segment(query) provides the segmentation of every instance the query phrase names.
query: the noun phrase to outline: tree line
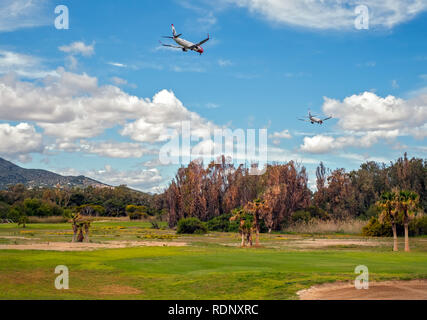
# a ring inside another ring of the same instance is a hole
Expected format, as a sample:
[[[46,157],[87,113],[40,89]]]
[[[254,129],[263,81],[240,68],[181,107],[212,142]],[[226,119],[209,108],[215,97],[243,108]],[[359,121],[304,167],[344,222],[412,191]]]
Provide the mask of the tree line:
[[[133,190],[125,186],[121,186],[114,188],[97,188],[93,187],[81,188],[38,188],[28,189],[23,184],[19,184],[0,191],[0,219],[8,219],[14,221],[18,221],[19,217],[26,216],[48,217],[51,216],[66,216],[71,217],[72,214],[77,212],[87,216],[103,216],[116,217],[129,215],[136,216],[137,214],[141,216],[158,216],[165,215],[164,195],[153,195]]]
[[[316,171],[316,192],[311,191],[308,185],[308,175],[305,167],[293,161],[283,164],[274,164],[268,165],[264,174],[258,176],[249,174],[249,168],[242,166],[235,167],[223,157],[218,162],[212,162],[205,166],[202,161],[193,161],[186,167],[181,167],[165,193],[166,204],[169,213],[168,218],[170,227],[175,227],[180,219],[194,217],[204,221],[229,213],[238,208],[243,208],[258,199],[268,208],[263,215],[264,222],[269,230],[279,230],[291,221],[294,214],[305,210],[311,215],[321,218],[339,219],[356,218],[366,219],[379,214],[377,203],[383,193],[398,189],[412,191],[419,195],[420,208],[426,213],[427,207],[427,161],[419,158],[408,158],[406,152],[402,158],[388,164],[369,161],[361,165],[359,169],[348,172],[343,168],[332,170],[327,168],[321,162]]]

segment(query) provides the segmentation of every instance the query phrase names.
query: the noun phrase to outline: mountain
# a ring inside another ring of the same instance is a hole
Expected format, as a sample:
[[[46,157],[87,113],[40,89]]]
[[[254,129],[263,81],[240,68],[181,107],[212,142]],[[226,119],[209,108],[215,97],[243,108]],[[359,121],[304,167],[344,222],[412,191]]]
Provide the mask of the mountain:
[[[110,187],[110,186],[84,176],[63,176],[49,171],[37,169],[26,169],[18,166],[4,159],[0,158],[0,190],[5,189],[9,186],[19,184],[23,184],[29,187],[58,187],[56,186],[65,187],[85,187],[89,186],[100,187]]]

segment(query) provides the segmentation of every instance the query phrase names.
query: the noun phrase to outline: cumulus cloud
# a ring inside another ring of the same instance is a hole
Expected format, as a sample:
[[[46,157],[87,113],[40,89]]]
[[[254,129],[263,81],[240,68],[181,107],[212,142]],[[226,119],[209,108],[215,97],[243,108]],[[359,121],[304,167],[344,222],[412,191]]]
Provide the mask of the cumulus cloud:
[[[79,54],[85,56],[90,56],[94,54],[95,53],[94,48],[94,44],[92,43],[91,45],[87,45],[83,42],[79,41],[78,42],[74,42],[68,45],[60,46],[59,49],[61,51],[72,54]]]
[[[323,107],[324,114],[330,114],[339,119],[338,123],[339,127],[345,130],[358,131],[387,130],[392,130],[397,129],[403,131],[411,131],[411,129],[424,125],[427,120],[427,95],[423,95],[411,100],[406,100],[392,96],[391,95],[384,98],[378,96],[371,92],[365,92],[358,95],[353,95],[346,98],[342,101],[326,98]]]
[[[9,158],[16,158],[23,162],[29,160],[29,154],[43,151],[42,135],[36,132],[35,127],[26,123],[21,123],[13,127],[11,124],[0,124],[0,155]]]
[[[365,92],[358,95],[354,95],[346,98],[342,101],[326,98],[323,107],[324,114],[332,114],[338,121],[338,126],[345,134],[340,137],[334,137],[326,135],[317,135],[313,137],[305,137],[301,150],[305,152],[316,153],[325,153],[342,149],[349,147],[358,147],[369,148],[381,140],[387,140],[391,141],[400,136],[411,136],[418,139],[423,139],[427,134],[427,95],[423,94],[413,99],[406,100],[392,96],[382,98],[371,92]]]
[[[359,5],[365,5],[369,8],[370,18],[370,26],[390,28],[410,20],[423,11],[427,10],[427,3],[423,0],[391,0],[387,1],[367,0],[362,1],[356,0],[223,0],[241,7],[248,8],[251,13],[262,16],[270,21],[280,24],[317,29],[332,29],[341,30],[354,28],[357,15],[354,9]]]
[[[272,139],[272,143],[277,146],[279,145],[282,139],[291,139],[292,137],[292,136],[289,131],[289,130],[286,129],[280,132],[274,132],[274,133],[269,135],[269,138]]]
[[[106,142],[96,142],[86,141],[82,140],[84,141],[80,141],[80,147],[82,151],[106,157],[115,158],[139,158],[145,155],[157,153],[153,149],[144,148],[140,143],[123,143],[110,141]]]
[[[87,176],[102,182],[115,186],[122,185],[127,185],[136,188],[146,190],[159,185],[159,184],[163,179],[160,173],[156,168],[148,169],[140,169],[125,171],[121,171],[113,168],[109,165],[106,165],[103,169],[99,170],[94,170],[86,172]]]
[[[148,192],[157,192],[160,188],[159,186],[164,180],[160,173],[156,168],[146,169],[124,170],[120,170],[112,167],[112,166],[108,164],[103,167],[104,168],[81,171],[71,168],[62,169],[53,171],[65,176],[76,176],[83,175],[96,180],[113,186],[126,185],[133,188]]]
[[[127,94],[119,88],[111,85],[99,86],[97,78],[87,75],[68,72],[59,67],[57,77],[50,76],[45,78],[42,85],[20,80],[10,75],[0,78],[0,118],[7,121],[21,121],[34,122],[42,129],[44,134],[56,138],[56,145],[59,149],[63,150],[76,148],[76,141],[80,139],[87,139],[98,136],[107,129],[119,126],[121,134],[128,137],[137,142],[155,143],[167,141],[171,136],[171,131],[176,133],[180,131],[182,121],[190,121],[192,134],[199,137],[208,135],[216,126],[193,112],[189,111],[171,91],[163,90],[157,93],[152,100]],[[115,150],[104,154],[111,156],[117,156],[121,151],[131,157],[135,157],[135,152],[125,152],[118,144],[106,146]],[[99,148],[92,145],[87,151],[97,153],[101,152]],[[137,145],[125,145],[126,149],[131,149]]]
[[[4,32],[16,30],[16,29],[33,27],[45,25],[52,21],[48,19],[47,10],[47,0],[2,0],[0,7],[0,32]]]
[[[56,75],[56,72],[52,71],[47,71],[43,70],[42,60],[34,56],[4,50],[0,50],[0,74],[4,74],[12,72],[20,76],[33,79],[46,77],[48,75]]]

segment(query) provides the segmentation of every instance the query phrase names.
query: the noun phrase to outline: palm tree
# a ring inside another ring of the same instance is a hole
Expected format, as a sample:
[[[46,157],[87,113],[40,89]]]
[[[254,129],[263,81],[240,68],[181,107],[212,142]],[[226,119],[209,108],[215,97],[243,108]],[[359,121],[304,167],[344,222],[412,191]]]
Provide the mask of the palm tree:
[[[397,211],[396,192],[385,192],[381,194],[380,199],[377,203],[377,206],[381,211],[379,219],[382,224],[388,218],[390,219],[392,227],[393,235],[394,242],[393,251],[398,251],[398,242],[396,226],[397,222],[398,210]]]
[[[253,228],[255,229],[256,235],[256,240],[254,245],[259,246],[260,221],[262,218],[263,220],[268,211],[268,206],[266,202],[259,199],[255,200],[250,202],[245,206],[246,211],[247,211],[252,214],[254,218],[253,221]]]
[[[405,237],[405,251],[408,252],[410,251],[409,244],[408,227],[410,218],[413,216],[415,210],[418,206],[419,200],[419,195],[412,191],[403,190],[398,193],[397,198],[397,206],[399,210],[403,213],[403,218]]]
[[[239,232],[241,236],[241,246],[244,247],[246,246],[246,242],[249,246],[252,246],[252,225],[250,221],[249,222],[246,216],[247,214],[245,210],[239,208],[232,210],[232,216],[229,221],[240,221],[239,226]]]

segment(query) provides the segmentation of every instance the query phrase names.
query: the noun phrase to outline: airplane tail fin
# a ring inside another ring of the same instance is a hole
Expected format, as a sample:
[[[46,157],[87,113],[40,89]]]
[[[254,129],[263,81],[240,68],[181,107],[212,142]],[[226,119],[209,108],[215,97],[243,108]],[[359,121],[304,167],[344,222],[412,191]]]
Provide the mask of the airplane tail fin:
[[[176,30],[173,24],[171,25],[172,29],[172,32],[174,37],[178,36],[177,35]]]

